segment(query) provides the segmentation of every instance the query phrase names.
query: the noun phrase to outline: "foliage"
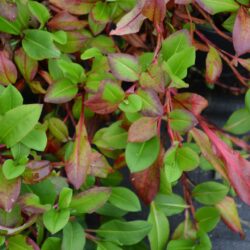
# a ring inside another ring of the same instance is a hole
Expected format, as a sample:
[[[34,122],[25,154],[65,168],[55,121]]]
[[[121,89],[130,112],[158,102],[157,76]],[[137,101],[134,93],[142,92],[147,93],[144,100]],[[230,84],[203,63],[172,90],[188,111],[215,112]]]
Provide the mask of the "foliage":
[[[244,140],[234,136],[250,132],[250,101],[249,78],[243,76],[239,68],[250,71],[250,61],[247,54],[250,50],[250,2],[246,0],[137,0],[46,0],[42,2],[29,0],[1,0],[0,5],[0,34],[1,38],[0,69],[0,249],[68,250],[97,249],[142,249],[163,250],[194,249],[210,250],[212,246],[208,233],[214,229],[221,219],[235,233],[244,234],[240,221],[235,200],[236,194],[250,206],[250,163],[247,159],[250,148]],[[201,51],[206,54],[202,76],[208,87],[213,88],[218,85],[235,93],[245,93],[245,106],[237,110],[230,116],[223,129],[218,128],[207,121],[201,113],[209,104],[204,97],[187,89],[191,84],[189,70],[197,71],[196,52]],[[200,30],[205,27],[234,45],[235,54],[231,54],[215,44]],[[220,179],[195,184],[189,173],[199,168],[201,172],[214,170]],[[238,81],[236,86],[230,88],[219,80],[227,63]],[[148,206],[148,219],[126,220],[126,214],[142,211],[142,203]],[[175,229],[170,231],[169,217],[183,213],[183,220]],[[123,179],[132,181],[134,192],[124,185]],[[175,193],[174,187],[183,186],[183,195]],[[95,228],[91,220],[96,221]]]

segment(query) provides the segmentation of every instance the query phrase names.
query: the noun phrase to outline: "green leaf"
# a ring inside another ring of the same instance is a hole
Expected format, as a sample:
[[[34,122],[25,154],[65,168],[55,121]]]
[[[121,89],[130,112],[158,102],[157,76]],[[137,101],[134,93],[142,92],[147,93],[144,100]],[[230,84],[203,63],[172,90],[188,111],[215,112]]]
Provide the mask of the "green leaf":
[[[131,172],[136,172],[141,171],[147,168],[153,164],[159,155],[160,147],[159,137],[155,137],[151,139],[142,143],[128,143],[126,148],[125,155],[126,162]]]
[[[42,109],[42,105],[38,104],[29,104],[25,105],[22,105],[15,108],[11,110],[6,113],[5,114],[0,121],[0,140],[4,143],[9,147],[10,147],[22,140],[35,126],[37,123],[41,113]]]
[[[171,128],[175,131],[181,132],[185,132],[189,131],[192,127],[196,125],[198,121],[197,120],[192,113],[189,112],[185,110],[180,109],[176,109],[169,113],[170,124]]]
[[[192,240],[171,240],[168,245],[167,250],[191,250],[195,249],[195,242]]]
[[[117,79],[124,81],[133,82],[139,79],[140,68],[136,57],[126,54],[118,53],[116,54],[110,54],[108,57],[109,62],[111,69],[112,72]]]
[[[16,165],[14,161],[10,159],[9,159],[5,161],[2,167],[3,173],[6,179],[9,180],[14,179],[21,175],[25,170],[26,166],[24,165]]]
[[[47,143],[47,139],[46,132],[43,127],[37,125],[34,129],[25,136],[21,141],[21,143],[31,149],[33,149],[37,151],[44,151],[46,147]]]
[[[51,33],[53,40],[59,44],[62,44],[63,45],[67,43],[67,33],[65,31],[61,30]]]
[[[13,236],[9,238],[8,239],[8,250],[33,250],[33,247],[27,243],[26,238],[26,236],[22,235],[15,235],[17,236]]]
[[[176,154],[176,160],[179,168],[184,171],[191,171],[198,167],[200,162],[198,154],[195,151],[188,147],[184,146],[182,147],[177,149]]]
[[[158,194],[155,199],[155,206],[167,216],[170,216],[181,213],[183,212],[185,208],[188,208],[183,198],[180,196],[173,193],[168,195],[164,194]]]
[[[101,55],[101,51],[97,48],[93,47],[94,48],[90,48],[86,50],[81,54],[81,58],[82,60],[86,60],[97,57],[100,55]]]
[[[61,239],[56,237],[48,237],[43,244],[41,250],[61,250]]]
[[[142,210],[141,209],[140,203],[138,198],[133,192],[126,188],[122,187],[114,187],[113,186],[111,195],[109,199],[110,203],[119,208],[123,210],[133,212]]]
[[[128,134],[126,130],[122,128],[121,127],[121,122],[119,121],[112,124],[112,125],[107,128],[100,129],[95,135],[94,138],[93,142],[99,147],[109,149],[123,149],[126,147]]]
[[[209,13],[212,14],[216,14],[222,12],[236,12],[239,7],[239,6],[236,1],[232,0],[223,0],[225,1],[217,0],[197,0],[197,3],[204,9]]]
[[[236,17],[236,13],[232,13],[223,23],[222,25],[223,27],[224,28],[228,31],[232,33],[233,31],[233,29]]]
[[[109,198],[110,194],[111,193],[109,188],[101,187],[95,187],[84,192],[80,193],[73,197],[69,207],[72,211],[73,215],[74,214],[93,213],[105,204]]]
[[[28,192],[32,192],[38,196],[39,197],[42,204],[49,204],[54,205],[55,199],[56,199],[57,193],[55,189],[55,185],[53,184],[52,184],[51,180],[47,178],[47,179],[44,180],[36,184],[32,185],[24,185],[22,188]]]
[[[41,60],[51,58],[58,58],[61,54],[59,50],[54,46],[52,36],[49,32],[42,30],[27,30],[24,32],[25,36],[22,42],[23,48],[28,55],[32,58],[36,60]]]
[[[103,241],[98,241],[97,244],[97,250],[111,250],[109,249],[116,250],[121,250],[123,249],[111,242]]]
[[[220,220],[220,215],[219,210],[213,207],[202,207],[197,210],[195,214],[195,218],[198,223],[200,229],[201,229],[205,232],[209,232],[213,230],[216,226]]]
[[[74,84],[70,81],[66,79],[62,79],[57,81],[51,85],[50,85],[49,89],[48,89],[44,99],[45,102],[58,104],[63,103],[65,103],[73,99],[77,93],[78,92],[78,88],[76,84]]]
[[[142,101],[141,97],[135,94],[130,94],[123,102],[119,104],[119,107],[122,111],[131,113],[135,113],[141,110],[142,106]]]
[[[68,208],[71,202],[73,193],[73,190],[67,187],[64,187],[61,191],[59,196],[58,207],[61,209]]]
[[[157,250],[161,250],[165,249],[166,244],[169,236],[170,230],[169,223],[167,218],[163,212],[159,209],[157,209],[154,203],[155,202],[152,202],[150,208],[150,213],[148,218],[148,222],[152,225],[152,228],[148,235],[151,249]]]
[[[28,3],[28,7],[33,16],[35,16],[40,23],[41,24],[40,28],[42,28],[46,23],[50,17],[50,14],[47,8],[42,4],[38,2],[34,1],[29,1]]]
[[[225,130],[234,134],[238,135],[246,133],[250,130],[249,123],[250,125],[250,112],[245,108],[241,109],[239,109],[233,112],[233,113],[229,118],[224,126],[224,128]]]
[[[21,32],[20,27],[13,22],[9,21],[6,19],[0,16],[0,31],[3,32],[14,35],[19,35]]]
[[[70,215],[70,213],[68,209],[65,209],[58,211],[52,208],[52,209],[44,213],[43,217],[43,221],[45,226],[48,230],[50,232],[53,234],[57,233],[58,232],[62,229],[64,228],[64,227],[68,222]]]
[[[206,205],[213,205],[219,202],[224,199],[229,190],[230,189],[226,186],[220,183],[209,181],[198,185],[194,188],[192,192],[192,196],[199,202]]]
[[[250,112],[250,89],[249,89],[246,94],[245,97],[245,105],[248,111]]]
[[[22,105],[23,101],[22,95],[20,93],[13,85],[8,85],[1,94],[0,97],[0,115],[2,115],[8,111],[18,106]]]
[[[151,226],[148,222],[144,221],[135,221],[127,222],[117,220],[113,220],[104,224],[96,231],[98,236],[104,238],[105,240],[114,242],[120,245],[133,245],[141,241],[150,231],[152,227]]]
[[[190,36],[187,30],[182,30],[178,31],[167,37],[169,38],[165,39],[162,45],[162,49],[163,59],[166,61],[172,57],[172,56],[181,51],[189,47],[192,45]]]
[[[68,224],[64,227],[63,232],[62,250],[80,250],[84,249],[85,241],[86,241],[85,236],[84,230],[80,224],[76,222],[68,222]]]
[[[58,118],[54,117],[51,117],[48,121],[48,126],[49,130],[54,137],[58,140],[62,142],[66,142],[68,140],[69,136],[68,128],[63,121]]]
[[[183,50],[182,51],[175,54],[167,61],[167,64],[171,70],[171,71],[173,74],[181,79],[185,78],[187,75],[187,69],[195,64],[195,49],[194,47],[190,47]]]
[[[110,83],[107,83],[104,88],[104,90],[102,96],[103,99],[113,104],[120,103],[124,99],[125,95],[124,91],[123,90],[119,85]]]
[[[71,82],[75,84],[78,83],[82,82],[85,78],[84,70],[82,66],[77,63],[70,62],[62,59],[61,59],[59,60],[58,61],[58,65],[61,70],[63,73],[64,77],[71,81]]]

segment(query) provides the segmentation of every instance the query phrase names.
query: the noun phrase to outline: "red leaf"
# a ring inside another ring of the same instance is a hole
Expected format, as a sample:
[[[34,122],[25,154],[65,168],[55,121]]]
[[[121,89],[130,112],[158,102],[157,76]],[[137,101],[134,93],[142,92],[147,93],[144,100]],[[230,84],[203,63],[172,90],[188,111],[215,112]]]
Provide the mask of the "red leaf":
[[[4,85],[13,84],[16,82],[17,76],[17,70],[13,62],[9,59],[7,54],[5,51],[1,51],[0,54],[0,83]]]
[[[237,209],[234,199],[230,197],[226,196],[222,201],[215,205],[217,209],[218,209],[225,224],[233,231],[240,234],[243,238],[244,234],[241,224]]]
[[[148,140],[157,135],[157,119],[149,117],[142,117],[133,123],[130,127],[128,133],[128,141],[131,142],[143,142]]]
[[[86,128],[83,119],[83,112],[82,115],[76,127],[76,138],[74,142],[73,150],[69,158],[66,162],[65,168],[68,180],[76,189],[79,189],[81,185],[85,182],[90,166],[91,162],[90,155],[91,157],[91,147],[89,143]]]
[[[233,42],[236,53],[239,56],[248,52],[250,52],[250,16],[245,8],[241,7],[238,12],[234,25],[233,34]]]
[[[85,21],[81,20],[80,20],[76,17],[72,15],[67,12],[59,12],[48,22],[48,26],[52,29],[61,30],[71,31],[75,30],[79,30],[86,26],[87,23]]]
[[[145,1],[146,0],[139,0],[138,3],[131,11],[121,18],[121,19],[117,24],[117,25],[116,29],[111,31],[110,34],[111,35],[124,35],[129,34],[136,33],[139,31],[142,24],[146,17],[142,15],[142,11]]]
[[[166,3],[169,1],[161,0],[146,0],[145,4],[141,13],[156,24],[160,24],[164,19],[166,14]]]
[[[27,55],[21,47],[20,49],[16,50],[15,53],[15,62],[18,67],[19,70],[25,79],[25,80],[29,82],[33,80],[37,72],[38,68],[38,62],[35,60],[34,60]]]
[[[208,101],[203,97],[197,94],[187,92],[185,93],[180,93],[175,95],[174,98],[173,104],[175,109],[183,108],[184,107],[196,115],[200,114],[208,105]]]
[[[162,149],[156,162],[150,167],[142,171],[131,174],[131,181],[133,185],[135,188],[136,192],[141,199],[142,199],[145,204],[150,204],[156,195],[159,190],[160,184],[160,169],[163,163],[164,150]]]
[[[225,165],[227,174],[229,178],[230,182],[234,188],[236,192],[243,201],[249,205],[250,205],[250,162],[245,159],[237,152],[232,149],[224,142],[210,129],[208,127],[203,121],[200,124],[202,128],[209,138],[216,149],[218,154],[222,159]]]
[[[206,82],[212,84],[216,82],[220,76],[222,72],[222,67],[223,67],[221,58],[219,54],[215,48],[211,47],[207,55],[206,62]]]
[[[17,199],[19,195],[21,186],[21,180],[22,179],[18,178],[11,180],[6,180],[2,172],[2,168],[0,168],[0,208],[4,209],[6,211],[11,211],[11,210]]]

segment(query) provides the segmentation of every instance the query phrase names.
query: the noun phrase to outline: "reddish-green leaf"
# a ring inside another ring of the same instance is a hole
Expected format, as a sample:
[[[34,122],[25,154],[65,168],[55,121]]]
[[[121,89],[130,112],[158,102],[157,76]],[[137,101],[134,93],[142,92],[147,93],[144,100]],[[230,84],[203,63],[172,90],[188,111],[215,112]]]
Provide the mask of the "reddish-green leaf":
[[[142,109],[141,111],[144,116],[157,117],[161,116],[163,113],[163,105],[162,105],[160,100],[159,97],[155,91],[151,89],[145,90],[139,89],[137,93],[137,95],[141,97],[142,101]]]
[[[138,195],[143,201],[146,204],[150,204],[155,197],[158,191],[159,191],[160,183],[160,169],[162,166],[163,162],[163,156],[164,152],[162,151],[161,151],[157,160],[153,165],[146,169],[142,171],[135,173],[131,174],[131,180],[134,187]]]
[[[83,15],[89,13],[94,4],[95,0],[86,1],[72,0],[49,0],[49,2],[59,8],[69,12],[69,13],[77,15]]]
[[[77,125],[76,130],[76,137],[71,155],[67,161],[65,168],[69,182],[77,189],[79,189],[81,185],[85,182],[90,166],[91,162],[90,160],[91,152],[91,147],[88,140],[88,137],[85,125],[83,121],[83,118],[81,117]]]
[[[241,156],[239,152],[237,152],[232,149],[224,142],[210,129],[209,129],[205,123],[200,123],[203,129],[215,147],[219,155],[224,162],[229,179],[232,185],[239,196],[245,203],[250,204],[250,162]]]
[[[72,208],[72,213],[77,214],[92,213],[99,209],[100,208],[106,203],[110,196],[111,192],[110,188],[102,187],[95,187],[80,193],[73,197],[71,202],[70,205],[71,210]]]
[[[197,124],[198,122],[194,115],[192,113],[185,110],[179,109],[175,109],[177,110],[173,110],[169,115],[170,123],[171,128],[175,131],[181,132],[185,132],[189,130]]]
[[[169,1],[167,0],[146,0],[142,11],[142,14],[155,23],[155,25],[160,23],[164,20],[166,12],[166,3],[164,3]]]
[[[10,211],[15,203],[19,195],[21,186],[21,181],[19,178],[11,180],[7,180],[4,176],[2,170],[2,166],[0,169],[0,208],[1,208],[7,211]]]
[[[223,67],[221,58],[218,52],[215,48],[211,47],[207,55],[206,62],[206,79],[207,83],[212,84],[216,82],[220,76],[222,72],[222,67]]]
[[[123,35],[135,33],[139,31],[142,24],[146,17],[141,13],[145,2],[143,1],[138,1],[137,5],[128,13],[117,23],[117,27],[114,31],[113,29],[110,34],[113,35]]]
[[[4,85],[13,84],[16,82],[17,76],[17,72],[16,68],[14,64],[9,58],[7,52],[3,51],[1,51],[0,54],[0,83]]]
[[[119,53],[115,53],[117,54],[110,54],[108,57],[110,67],[112,72],[117,79],[124,81],[132,82],[138,80],[139,78],[140,69],[139,66],[138,61],[136,57],[131,55]]]
[[[131,142],[143,142],[148,140],[157,135],[157,121],[155,118],[147,117],[143,117],[139,119],[130,126],[128,133],[128,141]]]
[[[50,85],[45,96],[44,101],[48,103],[54,103],[58,104],[67,102],[73,99],[77,93],[78,92],[78,88],[76,84],[73,84],[70,80],[64,79],[60,80],[59,80],[54,83]]]
[[[179,109],[184,107],[188,110],[195,114],[195,115],[199,115],[208,105],[208,101],[203,97],[197,94],[188,92],[184,92],[186,93],[179,93],[174,96],[173,105],[174,105],[174,109]]]
[[[48,22],[48,26],[52,29],[59,30],[71,31],[75,30],[79,30],[83,28],[88,23],[84,22],[86,21],[80,20],[76,17],[72,15],[67,12],[63,11],[58,13]]]
[[[247,10],[243,7],[241,7],[238,12],[234,25],[233,34],[233,42],[236,53],[239,56],[248,52],[250,52],[250,42],[249,44],[250,36],[250,15]]]
[[[17,65],[19,70],[26,81],[29,82],[33,80],[37,72],[38,68],[38,62],[35,60],[29,57],[21,47],[20,49],[16,50],[15,53],[15,62]]]
[[[243,231],[238,213],[237,207],[235,202],[234,199],[228,196],[226,196],[222,201],[217,204],[216,203],[216,208],[218,209],[225,224],[233,231],[240,234],[240,235],[244,236],[244,232]]]

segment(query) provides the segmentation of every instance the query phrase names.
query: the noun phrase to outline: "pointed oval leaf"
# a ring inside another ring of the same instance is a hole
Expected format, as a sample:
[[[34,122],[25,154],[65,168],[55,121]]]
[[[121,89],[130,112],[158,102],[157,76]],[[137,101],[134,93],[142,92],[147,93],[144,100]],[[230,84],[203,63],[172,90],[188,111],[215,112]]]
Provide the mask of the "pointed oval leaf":
[[[42,105],[38,104],[28,104],[26,105],[22,105],[15,108],[7,112],[0,121],[0,140],[4,143],[9,147],[10,147],[22,140],[35,126],[39,120],[42,109]]]
[[[160,150],[160,142],[158,137],[155,137],[151,139],[142,143],[128,143],[126,148],[125,155],[126,162],[131,172],[136,172],[141,171],[147,168],[155,162],[159,154]]]
[[[218,209],[221,216],[225,224],[233,231],[237,233],[240,233],[240,235],[244,236],[244,231],[243,231],[238,212],[237,206],[233,198],[226,196],[222,201],[217,204],[216,205],[217,210]]]
[[[38,68],[38,62],[27,55],[23,49],[24,48],[19,48],[19,49],[15,51],[15,55],[14,58],[15,62],[18,67],[19,70],[25,79],[25,80],[29,82],[33,80],[37,72]]]
[[[124,81],[133,82],[139,79],[139,76],[140,70],[137,58],[134,56],[127,54],[119,53],[115,53],[117,54],[110,54],[108,57],[110,67],[112,72],[117,79]]]
[[[250,27],[250,15],[246,9],[242,7],[241,7],[238,12],[234,25],[233,32],[233,44],[237,55],[239,56],[244,54],[248,52],[250,52],[250,46],[249,42],[250,38],[250,31],[249,33]]]
[[[122,187],[114,187],[113,186],[111,195],[109,199],[109,202],[115,206],[123,210],[133,212],[142,210],[141,209],[140,203],[137,197],[133,192],[126,188]]]
[[[51,58],[58,58],[61,54],[59,50],[57,49],[53,43],[53,39],[51,34],[49,32],[42,30],[37,30],[33,29],[35,30],[27,30],[24,32],[25,36],[22,42],[23,48],[26,53],[32,58],[35,60],[41,60]]]
[[[152,202],[150,208],[150,214],[149,212],[148,222],[152,225],[152,229],[149,233],[149,236],[148,234],[151,249],[160,250],[165,249],[166,244],[170,233],[170,228],[168,220],[164,213],[159,209],[157,209],[154,203],[155,202]]]
[[[128,133],[128,141],[131,142],[143,142],[149,140],[155,136],[157,135],[157,120],[154,118],[147,117],[143,117],[139,119],[130,126]]]
[[[211,181],[209,181],[200,184],[195,187],[192,192],[192,196],[199,202],[203,204],[209,205],[213,205],[219,202],[224,199],[229,190],[229,188],[223,184]]]
[[[45,102],[58,104],[67,102],[73,99],[77,93],[78,91],[78,86],[72,83],[69,80],[65,79],[61,79],[63,80],[59,80],[52,84],[48,89],[44,99]]]
[[[127,222],[117,220],[113,220],[101,225],[101,226],[97,231],[97,235],[100,237],[104,238],[105,240],[114,242],[120,245],[133,245],[141,241],[150,231],[152,227],[151,226],[148,222],[144,221],[135,221]]]
[[[63,232],[62,250],[78,250],[84,249],[86,238],[85,240],[85,235],[84,230],[80,224],[76,222],[68,222],[68,224],[64,227]]]
[[[48,230],[50,232],[53,234],[57,233],[58,232],[62,229],[64,228],[64,227],[68,222],[70,215],[70,214],[69,210],[65,209],[64,210],[56,211],[53,207],[52,209],[48,211],[43,214],[43,221],[45,226]]]
[[[19,195],[21,186],[21,182],[20,178],[15,179],[11,180],[8,180],[4,177],[2,167],[0,169],[0,208],[4,209],[6,211],[11,211],[11,210],[17,199]]]
[[[13,62],[9,59],[6,52],[2,51],[0,53],[0,83],[4,85],[13,84],[16,82],[17,78],[17,71],[16,67]]]
[[[69,207],[72,211],[73,215],[74,214],[93,213],[94,212],[104,205],[110,197],[111,191],[109,188],[101,187],[95,187],[93,188],[88,190],[84,192],[80,193],[73,197]]]

